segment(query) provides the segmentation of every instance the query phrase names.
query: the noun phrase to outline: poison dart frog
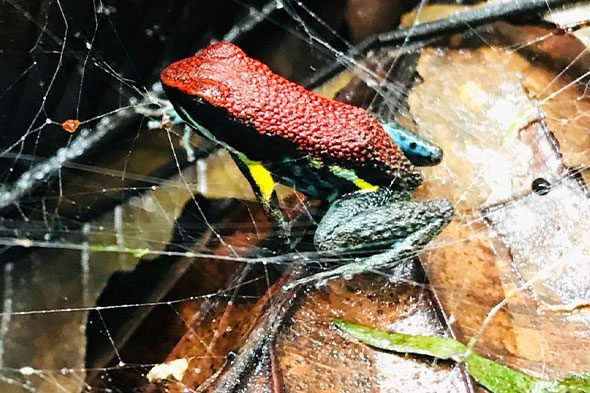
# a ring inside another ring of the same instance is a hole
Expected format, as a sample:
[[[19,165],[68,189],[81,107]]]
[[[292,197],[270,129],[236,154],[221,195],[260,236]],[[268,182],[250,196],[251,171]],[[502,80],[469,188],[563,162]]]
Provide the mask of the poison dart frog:
[[[167,96],[180,116],[200,134],[227,149],[247,178],[278,232],[288,237],[289,226],[278,205],[274,189],[276,180],[313,197],[327,200],[331,205],[319,224],[314,236],[317,249],[345,253],[379,253],[398,258],[403,252],[417,251],[423,247],[447,225],[453,214],[452,204],[445,200],[413,200],[412,193],[423,180],[415,165],[434,165],[441,161],[442,152],[437,146],[394,123],[380,119],[362,108],[322,97],[272,72],[268,66],[246,55],[239,47],[227,42],[219,42],[206,48],[194,56],[172,63],[161,72],[161,79]]]

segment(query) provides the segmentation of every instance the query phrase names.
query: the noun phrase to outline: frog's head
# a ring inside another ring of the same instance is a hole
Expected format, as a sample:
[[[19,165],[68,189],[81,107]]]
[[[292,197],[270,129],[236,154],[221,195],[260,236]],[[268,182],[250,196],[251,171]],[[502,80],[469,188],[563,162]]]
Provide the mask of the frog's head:
[[[207,101],[212,104],[218,106],[223,105],[229,93],[227,79],[231,78],[232,68],[227,65],[237,62],[246,55],[239,47],[227,42],[220,42],[206,48],[194,56],[174,62],[165,68],[161,74],[161,80],[167,94],[177,95],[182,94]]]
[[[278,157],[284,150],[284,146],[259,132],[257,128],[240,115],[246,113],[252,100],[248,101],[248,95],[253,96],[250,91],[253,87],[251,73],[247,69],[250,60],[240,48],[228,42],[220,42],[211,45],[193,56],[175,62],[166,67],[161,74],[161,81],[165,92],[179,115],[190,125],[207,138],[227,148],[244,153],[252,159],[264,159],[256,154],[263,152],[274,152]]]

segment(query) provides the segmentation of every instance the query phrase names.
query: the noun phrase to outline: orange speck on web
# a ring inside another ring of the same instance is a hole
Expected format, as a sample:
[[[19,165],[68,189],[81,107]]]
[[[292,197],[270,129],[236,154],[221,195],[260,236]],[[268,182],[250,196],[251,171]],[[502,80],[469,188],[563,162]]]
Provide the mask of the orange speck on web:
[[[62,129],[68,132],[73,133],[76,131],[80,124],[80,121],[79,121],[75,119],[68,119],[62,123]]]

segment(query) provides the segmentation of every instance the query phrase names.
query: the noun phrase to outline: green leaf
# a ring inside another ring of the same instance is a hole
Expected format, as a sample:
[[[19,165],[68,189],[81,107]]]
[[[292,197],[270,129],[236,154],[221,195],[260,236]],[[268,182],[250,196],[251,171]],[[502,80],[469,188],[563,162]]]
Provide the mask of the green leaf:
[[[390,333],[366,327],[362,325],[350,322],[346,322],[341,320],[334,320],[334,324],[345,333],[366,344],[377,348],[396,352],[420,354],[435,357],[441,359],[452,359],[458,361],[462,361],[464,356],[468,353],[468,348],[461,343],[453,339],[447,338],[403,334],[397,333]]]
[[[465,363],[467,370],[473,379],[493,393],[590,393],[590,374],[584,374],[571,376],[559,381],[546,381],[529,376],[514,369],[502,365],[479,355],[465,345],[451,338],[391,333],[340,320],[333,320],[334,324],[343,332],[368,345],[385,350],[403,353],[410,353],[430,356],[440,359],[449,359]]]
[[[494,393],[508,393],[543,392],[548,383],[526,375],[511,368],[499,364],[474,353],[466,360],[467,370],[474,380]]]
[[[590,392],[590,374],[579,374],[570,376],[560,381],[554,382],[550,388],[546,389],[544,393],[586,393]]]

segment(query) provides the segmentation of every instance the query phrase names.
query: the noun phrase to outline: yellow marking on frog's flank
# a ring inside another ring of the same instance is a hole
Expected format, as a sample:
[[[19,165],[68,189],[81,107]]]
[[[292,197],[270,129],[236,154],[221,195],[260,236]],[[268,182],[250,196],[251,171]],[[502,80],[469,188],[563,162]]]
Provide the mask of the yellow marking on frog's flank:
[[[238,157],[247,167],[253,179],[260,191],[262,197],[265,202],[269,202],[272,196],[273,192],[275,188],[275,183],[270,172],[264,166],[261,162],[251,160],[242,153],[236,153]]]
[[[365,180],[360,178],[356,175],[355,171],[350,169],[345,168],[335,165],[331,165],[329,168],[332,173],[351,182],[357,186],[360,190],[368,192],[376,191],[379,187],[371,184]]]
[[[275,187],[275,183],[270,172],[260,162],[250,161],[247,165],[252,176],[252,177],[260,189],[262,196],[265,201],[269,201],[270,200]]]
[[[380,188],[377,186],[371,184],[364,180],[359,178],[354,183],[358,188],[364,191],[369,192],[376,191]]]

